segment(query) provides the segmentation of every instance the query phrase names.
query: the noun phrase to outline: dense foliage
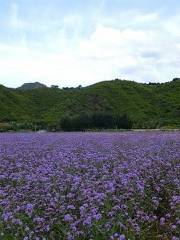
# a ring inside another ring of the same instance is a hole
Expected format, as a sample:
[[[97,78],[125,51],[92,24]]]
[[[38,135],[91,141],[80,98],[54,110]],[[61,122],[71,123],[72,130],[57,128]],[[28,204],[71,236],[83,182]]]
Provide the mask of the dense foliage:
[[[0,240],[27,240],[36,239],[51,240],[58,239],[105,240],[109,239],[116,240],[136,239],[145,240],[178,240],[180,235],[180,181],[179,177],[180,157],[180,133],[153,132],[149,133],[127,133],[98,133],[24,134],[0,134]]]
[[[130,119],[125,115],[121,116],[109,113],[99,112],[100,113],[87,114],[83,114],[71,117],[67,116],[63,117],[60,122],[59,126],[61,130],[68,131],[80,131],[94,129],[131,129],[132,127],[132,123]]]
[[[66,117],[73,118],[88,116],[97,113],[122,116],[125,115],[132,121],[134,128],[148,128],[171,127],[175,128],[180,127],[180,79],[175,79],[169,83],[157,84],[152,83],[148,84],[142,84],[130,81],[126,81],[118,80],[101,82],[87,87],[68,88],[58,89],[56,85],[49,88],[41,88],[29,90],[10,89],[0,86],[0,123],[13,123],[13,127],[17,129],[22,128],[22,126],[29,126],[29,128],[38,128],[59,129],[59,123]]]

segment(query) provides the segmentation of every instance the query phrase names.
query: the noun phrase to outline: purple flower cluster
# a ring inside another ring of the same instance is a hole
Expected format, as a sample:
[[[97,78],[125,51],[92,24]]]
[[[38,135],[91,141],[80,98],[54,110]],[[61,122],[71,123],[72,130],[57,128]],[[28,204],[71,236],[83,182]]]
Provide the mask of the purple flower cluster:
[[[0,134],[0,239],[46,239],[115,239],[124,239],[179,239],[180,233],[180,132],[148,132],[140,133],[128,132],[126,133],[82,133],[10,134]]]

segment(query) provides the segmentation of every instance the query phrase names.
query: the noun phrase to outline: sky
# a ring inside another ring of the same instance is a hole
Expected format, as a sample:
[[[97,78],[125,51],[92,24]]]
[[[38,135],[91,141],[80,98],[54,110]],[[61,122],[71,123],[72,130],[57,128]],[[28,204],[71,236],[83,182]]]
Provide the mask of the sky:
[[[79,85],[86,86],[100,81],[113,79],[117,78],[137,81],[146,83],[151,82],[163,82],[170,81],[176,77],[180,77],[180,0],[0,0],[0,83],[8,87],[17,87],[26,82],[34,82],[38,81],[49,86],[53,85],[58,85],[64,87],[70,86],[75,87]]]

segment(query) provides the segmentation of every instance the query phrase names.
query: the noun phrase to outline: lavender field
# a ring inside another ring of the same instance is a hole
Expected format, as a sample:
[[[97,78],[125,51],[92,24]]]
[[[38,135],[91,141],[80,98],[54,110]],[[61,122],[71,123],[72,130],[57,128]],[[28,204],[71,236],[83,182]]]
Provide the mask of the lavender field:
[[[31,133],[17,134],[0,134],[0,239],[5,240],[21,239],[26,240],[70,239],[104,240],[147,239],[178,240],[180,235],[180,132],[163,132],[139,133],[129,132],[125,133],[55,133],[35,134]]]

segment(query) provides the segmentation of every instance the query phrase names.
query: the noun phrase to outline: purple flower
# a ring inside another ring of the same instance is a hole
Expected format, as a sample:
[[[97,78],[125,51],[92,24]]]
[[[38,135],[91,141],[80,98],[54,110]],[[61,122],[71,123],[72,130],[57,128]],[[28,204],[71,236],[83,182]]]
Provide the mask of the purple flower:
[[[92,222],[92,221],[91,217],[87,217],[83,222],[83,225],[86,225],[91,226]]]
[[[173,235],[172,240],[180,240],[180,238],[176,236],[174,236]]]
[[[32,205],[34,204],[28,203],[26,206],[25,212],[27,213],[29,217],[32,216],[34,206]]]
[[[126,238],[124,234],[122,234],[119,236],[119,240],[126,240]]]
[[[174,230],[176,230],[177,226],[173,224],[172,226],[171,224],[171,229]]]
[[[64,217],[64,221],[67,222],[72,222],[73,221],[73,217],[69,214],[66,214]]]
[[[93,218],[97,221],[99,221],[102,217],[103,216],[99,213],[94,215],[93,214]]]
[[[6,222],[12,219],[13,217],[12,213],[11,212],[7,212],[7,213],[2,214],[2,217],[5,222]]]
[[[162,217],[160,219],[160,224],[162,227],[165,223],[165,219],[166,218]]]
[[[0,134],[0,208],[3,212],[1,216],[2,221],[1,238],[6,239],[9,233],[16,237],[21,230],[24,234],[25,240],[43,236],[50,238],[54,229],[65,225],[65,231],[57,233],[57,238],[72,239],[88,239],[92,238],[95,225],[101,231],[104,239],[125,240],[131,230],[137,237],[141,237],[142,226],[146,226],[145,231],[152,228],[158,222],[164,233],[173,236],[173,240],[178,240],[179,220],[178,216],[180,199],[179,192],[180,187],[178,175],[180,154],[180,132],[117,132],[113,133],[47,133],[42,135],[32,133]],[[170,209],[165,209],[163,205],[167,201],[170,205]],[[110,236],[117,228],[122,234],[118,232]],[[161,195],[166,190],[168,194]],[[157,234],[153,233],[155,239]],[[162,217],[159,218],[160,211]]]
[[[76,209],[74,205],[69,205],[68,204],[67,209],[74,210]]]
[[[116,238],[120,235],[117,233],[115,233],[114,236]]]

